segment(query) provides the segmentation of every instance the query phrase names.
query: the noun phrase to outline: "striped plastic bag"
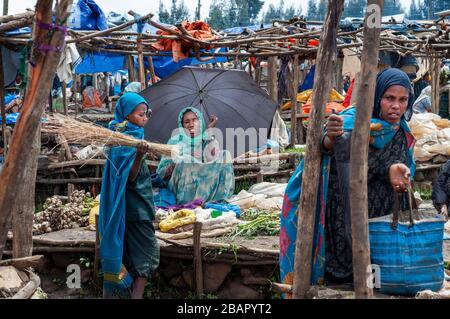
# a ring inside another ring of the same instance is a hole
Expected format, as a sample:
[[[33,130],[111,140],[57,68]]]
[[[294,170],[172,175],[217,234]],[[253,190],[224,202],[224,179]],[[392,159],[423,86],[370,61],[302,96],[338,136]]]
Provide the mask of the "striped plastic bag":
[[[444,227],[445,220],[442,216],[429,212],[418,212],[417,207],[412,199],[411,192],[409,192],[411,210],[399,212],[399,201],[397,197],[393,214],[371,219],[369,219],[369,233],[371,260],[372,264],[380,266],[380,293],[411,296],[422,290],[440,291],[444,281],[443,243]]]

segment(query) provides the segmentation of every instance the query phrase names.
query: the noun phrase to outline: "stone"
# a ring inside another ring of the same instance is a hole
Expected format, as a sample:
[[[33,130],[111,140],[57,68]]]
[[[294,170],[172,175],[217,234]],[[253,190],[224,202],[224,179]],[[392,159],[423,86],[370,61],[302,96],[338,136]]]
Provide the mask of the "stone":
[[[194,271],[192,270],[185,270],[184,272],[183,270],[182,276],[185,282],[190,289],[195,289],[195,278]]]
[[[182,265],[180,261],[175,260],[171,260],[164,268],[162,272],[165,277],[168,278],[169,278],[180,275],[183,271]]]
[[[0,266],[0,286],[2,289],[11,290],[18,290],[22,286],[23,282],[16,268],[12,266]]]
[[[218,293],[219,299],[262,299],[263,297],[259,292],[252,288],[244,285],[237,278],[228,282]]]
[[[216,292],[220,287],[224,281],[226,277],[230,272],[232,267],[231,264],[225,263],[216,263],[212,264],[204,264],[203,267],[204,268],[203,273],[203,285],[205,293],[209,293]]]
[[[180,276],[173,277],[169,282],[170,285],[176,288],[186,288],[187,286],[187,285],[182,275],[178,275]]]

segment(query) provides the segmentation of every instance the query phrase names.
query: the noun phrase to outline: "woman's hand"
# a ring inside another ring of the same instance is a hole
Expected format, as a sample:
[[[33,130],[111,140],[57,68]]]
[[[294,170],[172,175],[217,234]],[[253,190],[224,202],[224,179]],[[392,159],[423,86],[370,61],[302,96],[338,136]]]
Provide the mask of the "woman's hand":
[[[207,127],[208,129],[211,128],[215,127],[216,124],[218,120],[218,117],[214,115],[213,114],[210,118],[210,121]]]
[[[326,123],[325,125],[326,129],[325,136],[323,143],[324,147],[329,150],[333,147],[335,138],[342,135],[344,133],[343,128],[343,121],[342,117],[336,114],[331,114],[328,118]]]
[[[394,164],[390,166],[389,171],[389,176],[390,182],[395,192],[406,192],[408,187],[410,184],[410,170],[406,165],[402,163],[397,163],[399,164]]]

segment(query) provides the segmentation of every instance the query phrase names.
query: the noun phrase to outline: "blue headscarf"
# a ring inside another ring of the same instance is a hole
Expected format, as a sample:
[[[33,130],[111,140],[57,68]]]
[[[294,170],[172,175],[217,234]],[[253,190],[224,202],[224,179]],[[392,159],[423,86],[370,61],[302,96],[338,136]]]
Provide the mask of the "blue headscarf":
[[[109,123],[109,129],[133,136],[140,139],[144,139],[144,129],[126,120],[127,116],[132,113],[137,106],[141,104],[145,104],[149,109],[150,107],[147,101],[140,95],[136,93],[132,92],[128,92],[123,95],[118,101],[115,108],[114,120]]]
[[[381,109],[381,100],[383,95],[388,88],[394,85],[399,85],[405,87],[409,92],[409,96],[407,109],[403,116],[407,122],[409,121],[413,113],[414,93],[410,80],[407,74],[401,70],[396,68],[389,68],[384,70],[377,75],[375,96],[374,97],[374,106],[372,115],[372,119],[381,119],[380,115]]]
[[[136,155],[136,149],[132,147],[113,147],[109,149],[102,179],[99,216],[100,253],[102,269],[104,276],[104,288],[110,293],[129,287],[132,282],[132,278],[122,263],[124,235],[125,229],[126,200],[125,199],[128,177]],[[109,123],[109,129],[130,135],[138,139],[143,139],[144,135],[144,129],[126,120],[127,116],[133,112],[136,107],[142,103],[149,106],[143,97],[135,93],[126,93],[121,97],[116,105],[114,120]]]

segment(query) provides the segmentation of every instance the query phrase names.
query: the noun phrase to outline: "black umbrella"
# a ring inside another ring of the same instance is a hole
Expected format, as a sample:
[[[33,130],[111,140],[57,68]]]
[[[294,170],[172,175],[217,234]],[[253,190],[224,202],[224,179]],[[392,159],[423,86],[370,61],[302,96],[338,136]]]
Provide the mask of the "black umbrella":
[[[246,72],[238,70],[210,69],[194,67],[184,67],[175,73],[141,92],[140,94],[148,101],[152,108],[152,117],[145,129],[145,139],[165,144],[171,136],[173,130],[177,128],[177,120],[179,112],[187,106],[198,108],[202,112],[206,125],[211,116],[216,115],[219,119],[216,126],[223,136],[215,136],[221,147],[231,152],[233,157],[239,156],[243,153],[266,144],[272,121],[277,105],[273,102],[265,91],[260,88]]]

